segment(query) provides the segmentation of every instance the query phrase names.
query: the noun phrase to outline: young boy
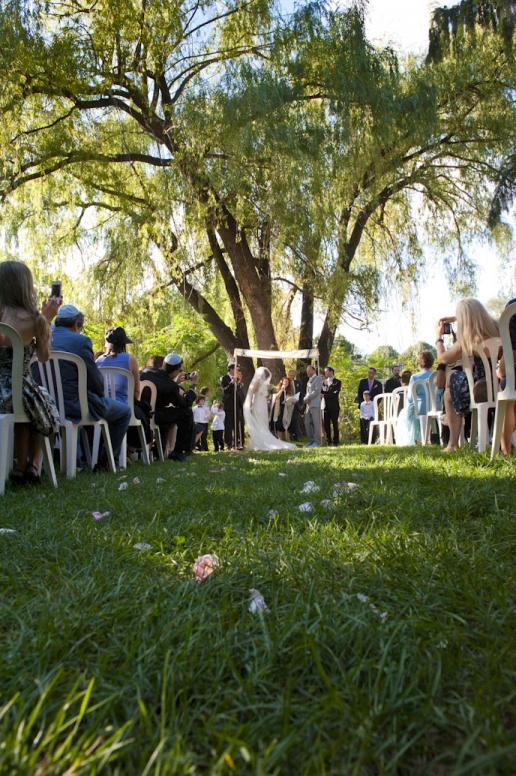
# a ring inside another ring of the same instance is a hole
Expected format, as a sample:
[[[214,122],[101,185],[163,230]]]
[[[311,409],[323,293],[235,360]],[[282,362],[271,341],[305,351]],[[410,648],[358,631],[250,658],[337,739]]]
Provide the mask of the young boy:
[[[366,390],[363,393],[363,399],[364,399],[360,405],[360,435],[362,444],[367,444],[369,435],[369,426],[371,421],[374,417],[374,404],[370,399],[370,392]]]
[[[213,417],[212,430],[212,434],[215,452],[222,451],[224,450],[224,438],[225,416],[224,406],[223,402],[216,402],[212,405],[211,412]]]
[[[196,405],[193,409],[195,436],[194,446],[197,447],[208,425],[205,403],[207,398],[203,395],[199,395],[197,401]]]

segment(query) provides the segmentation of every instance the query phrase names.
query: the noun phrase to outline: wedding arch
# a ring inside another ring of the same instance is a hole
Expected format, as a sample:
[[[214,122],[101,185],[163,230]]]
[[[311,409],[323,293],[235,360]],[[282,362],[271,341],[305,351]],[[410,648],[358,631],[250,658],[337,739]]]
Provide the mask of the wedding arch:
[[[278,359],[280,360],[289,359],[310,360],[315,363],[315,368],[319,371],[319,350],[315,348],[285,351],[270,350],[259,350],[236,348],[234,351],[233,356],[236,372],[238,365],[238,359],[243,357],[265,359]],[[234,391],[234,438],[236,443],[238,436],[238,432],[236,391]],[[242,438],[242,445],[244,441]]]

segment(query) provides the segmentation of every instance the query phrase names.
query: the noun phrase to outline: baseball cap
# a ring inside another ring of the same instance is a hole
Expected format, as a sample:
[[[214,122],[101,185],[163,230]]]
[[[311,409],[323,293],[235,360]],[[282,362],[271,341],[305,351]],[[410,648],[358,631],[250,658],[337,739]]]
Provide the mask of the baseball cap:
[[[171,366],[178,366],[182,364],[183,360],[179,354],[173,352],[166,355],[163,362]]]
[[[70,304],[65,304],[60,307],[55,320],[72,320],[78,317],[82,313],[74,305]]]

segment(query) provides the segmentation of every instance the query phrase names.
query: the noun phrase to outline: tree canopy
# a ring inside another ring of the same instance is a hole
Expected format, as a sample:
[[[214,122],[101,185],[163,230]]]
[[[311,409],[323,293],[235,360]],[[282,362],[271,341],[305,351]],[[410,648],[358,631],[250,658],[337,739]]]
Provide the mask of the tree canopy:
[[[77,0],[11,1],[0,12],[0,61],[5,85],[0,101],[0,195],[9,251],[19,252],[30,235],[30,248],[44,265],[54,256],[87,256],[97,312],[119,314],[141,294],[160,295],[173,286],[200,316],[228,355],[236,347],[279,348],[297,338],[301,347],[313,344],[315,312],[324,318],[319,342],[322,363],[327,362],[342,315],[361,320],[375,304],[384,283],[409,283],[421,265],[421,240],[430,240],[460,270],[467,266],[466,244],[471,235],[484,231],[497,194],[500,209],[509,202],[514,117],[512,53],[507,43],[506,26],[474,23],[475,35],[463,35],[459,48],[445,45],[427,61],[400,62],[392,50],[374,48],[366,39],[362,3],[343,11],[328,11],[324,5],[305,4],[287,18],[266,0],[164,4],[155,0],[112,0],[86,5]],[[292,309],[300,309],[299,325],[292,324]]]

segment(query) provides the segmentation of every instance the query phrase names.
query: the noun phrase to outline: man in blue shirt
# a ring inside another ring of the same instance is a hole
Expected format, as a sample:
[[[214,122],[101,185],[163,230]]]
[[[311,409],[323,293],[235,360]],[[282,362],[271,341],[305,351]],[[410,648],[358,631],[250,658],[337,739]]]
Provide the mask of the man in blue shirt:
[[[104,418],[108,424],[114,457],[118,459],[122,442],[127,431],[131,416],[129,405],[104,396],[104,384],[101,372],[95,363],[91,340],[81,332],[84,324],[84,316],[74,305],[66,304],[61,306],[53,325],[51,347],[53,351],[63,351],[79,356],[85,363],[87,374],[87,394],[89,414],[93,420]],[[81,414],[79,402],[77,370],[73,364],[62,361],[60,367],[66,418],[80,420]]]

